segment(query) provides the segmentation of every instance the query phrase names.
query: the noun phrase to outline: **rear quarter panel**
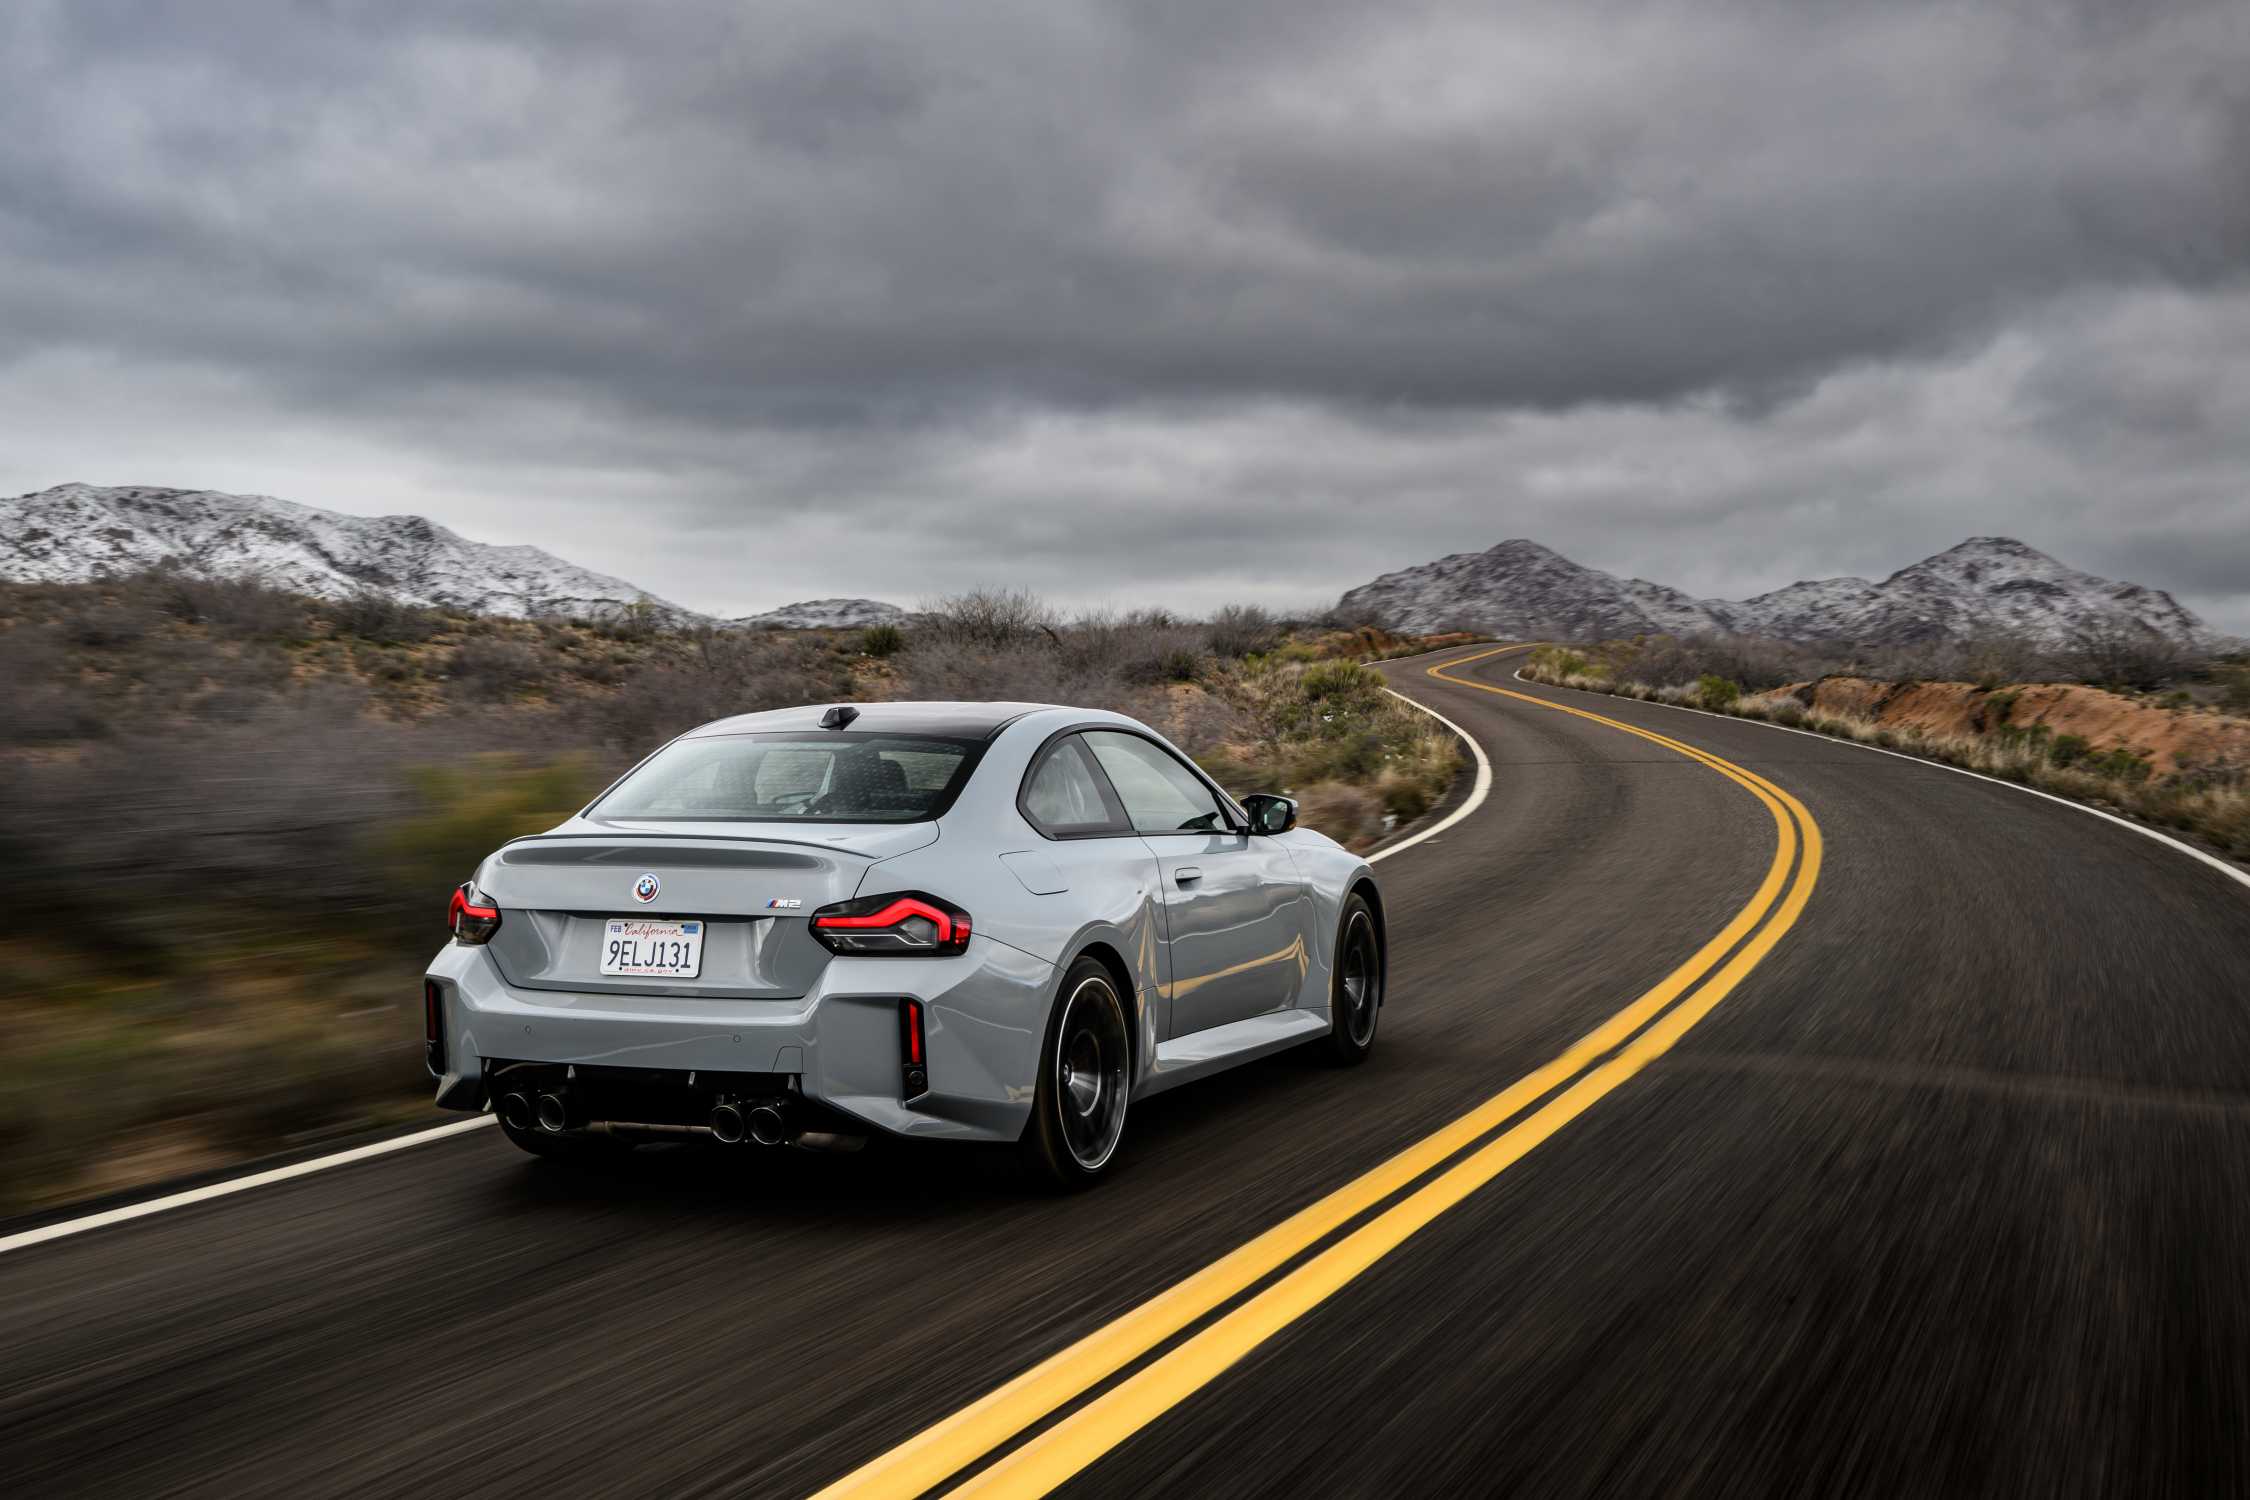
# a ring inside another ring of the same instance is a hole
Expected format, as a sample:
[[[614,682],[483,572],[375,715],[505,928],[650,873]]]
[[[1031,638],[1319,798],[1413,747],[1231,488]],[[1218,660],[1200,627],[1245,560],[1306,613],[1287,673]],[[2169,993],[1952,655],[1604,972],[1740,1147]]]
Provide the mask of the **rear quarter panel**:
[[[1015,801],[1032,756],[1057,728],[1116,716],[1071,710],[1031,715],[1003,730],[988,750],[973,780],[939,824],[939,836],[931,845],[871,864],[860,884],[859,895],[917,888],[953,901],[971,913],[977,942],[995,942],[1036,958],[1053,970],[1036,1015],[961,1017],[1010,1049],[1024,1048],[1023,1079],[1034,1078],[1048,1013],[1064,967],[1089,948],[1103,947],[1126,972],[1134,1014],[1137,1071],[1146,1073],[1165,1019],[1162,930],[1156,859],[1137,837],[1050,841],[1023,818]]]

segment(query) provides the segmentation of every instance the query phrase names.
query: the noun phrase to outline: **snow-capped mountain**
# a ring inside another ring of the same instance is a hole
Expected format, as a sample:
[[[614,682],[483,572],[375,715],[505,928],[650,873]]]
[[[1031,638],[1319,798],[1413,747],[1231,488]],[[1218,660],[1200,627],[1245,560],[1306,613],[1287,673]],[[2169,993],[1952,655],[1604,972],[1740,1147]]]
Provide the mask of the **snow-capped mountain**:
[[[1854,577],[1805,582],[1733,606],[1734,629],[1792,639],[1830,638],[1880,644],[1998,634],[2055,640],[2098,618],[2117,619],[2175,639],[2200,640],[2207,636],[2202,620],[2161,591],[2077,571],[2011,537],[1977,537],[1899,571],[1877,585]]]
[[[1533,541],[1518,538],[1502,542],[1486,552],[1458,554],[1382,576],[1343,595],[1338,608],[1346,614],[1375,619],[1395,629],[1422,632],[1461,627],[1508,636],[1552,636],[1563,639],[1603,638],[1645,633],[1693,634],[1727,627],[1701,603],[1678,591],[1643,580],[1626,580],[1579,564]]]
[[[1339,609],[1412,632],[1464,627],[1506,636],[1569,639],[1724,631],[1799,640],[1832,640],[1879,646],[2002,633],[2054,641],[2097,619],[2120,621],[2175,639],[2208,640],[2202,621],[2164,592],[2076,571],[2012,538],[1978,537],[1875,582],[1849,577],[1802,582],[1744,601],[1696,599],[1664,586],[1583,567],[1535,543],[1517,538],[1478,554],[1458,554],[1380,577],[1343,595]]]
[[[148,487],[101,487],[67,484],[0,502],[0,577],[26,581],[75,582],[125,574],[166,563],[213,576],[253,576],[282,588],[332,600],[371,590],[407,603],[504,616],[553,615],[599,618],[645,601],[663,617],[683,624],[702,618],[619,579],[576,566],[533,546],[474,543],[420,516],[350,516],[271,497]]]
[[[908,618],[908,612],[899,606],[868,598],[829,598],[795,603],[758,614],[730,619],[725,624],[737,628],[854,629],[881,624],[901,624]]]

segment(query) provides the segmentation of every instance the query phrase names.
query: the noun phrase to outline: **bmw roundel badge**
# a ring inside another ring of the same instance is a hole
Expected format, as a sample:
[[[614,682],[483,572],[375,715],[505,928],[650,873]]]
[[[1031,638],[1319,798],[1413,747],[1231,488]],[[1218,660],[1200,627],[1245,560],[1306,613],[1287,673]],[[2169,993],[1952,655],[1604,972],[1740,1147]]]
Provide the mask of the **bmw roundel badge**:
[[[652,872],[640,874],[633,887],[633,893],[636,900],[644,904],[654,901],[662,889],[658,875]]]

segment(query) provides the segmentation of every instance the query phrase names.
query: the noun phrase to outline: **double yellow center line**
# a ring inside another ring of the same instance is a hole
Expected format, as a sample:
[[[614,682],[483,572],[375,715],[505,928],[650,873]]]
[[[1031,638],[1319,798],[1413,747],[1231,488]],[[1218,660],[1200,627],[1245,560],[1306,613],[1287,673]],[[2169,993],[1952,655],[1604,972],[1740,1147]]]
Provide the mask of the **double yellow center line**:
[[[1818,826],[1797,799],[1753,772],[1668,736],[1550,700],[1451,675],[1450,670],[1522,647],[1501,647],[1433,665],[1429,676],[1572,715],[1648,740],[1704,765],[1747,790],[1774,818],[1777,840],[1771,865],[1750,901],[1692,958],[1554,1059],[1451,1123],[1196,1273],[821,1491],[820,1500],[918,1496],[961,1472],[1227,1303],[1536,1103],[1533,1111],[1161,1355],[949,1491],[958,1496],[1043,1496],[1199,1389],[1492,1179],[1660,1055],[1723,1000],[1796,922],[1818,878],[1822,848]]]

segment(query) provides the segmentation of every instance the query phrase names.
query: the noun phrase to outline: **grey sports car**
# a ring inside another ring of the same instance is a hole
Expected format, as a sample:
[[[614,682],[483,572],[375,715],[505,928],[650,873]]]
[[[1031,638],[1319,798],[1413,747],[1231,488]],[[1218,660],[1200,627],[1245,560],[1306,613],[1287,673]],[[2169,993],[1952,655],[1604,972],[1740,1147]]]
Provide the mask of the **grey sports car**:
[[[716,721],[666,744],[560,827],[501,846],[451,898],[449,942],[425,975],[426,1054],[443,1107],[494,1110],[511,1141],[542,1156],[585,1156],[667,1138],[852,1150],[876,1134],[1019,1144],[1038,1171],[1065,1185],[1094,1179],[1116,1158],[1131,1102],[1284,1048],[1314,1042],[1344,1064],[1364,1059],[1374,1042],[1387,977],[1383,903],[1367,862],[1295,822],[1296,804],[1276,795],[1229,796],[1156,732],[1118,713],[1022,703],[881,703],[781,710]]]

